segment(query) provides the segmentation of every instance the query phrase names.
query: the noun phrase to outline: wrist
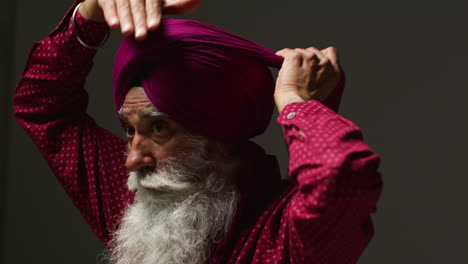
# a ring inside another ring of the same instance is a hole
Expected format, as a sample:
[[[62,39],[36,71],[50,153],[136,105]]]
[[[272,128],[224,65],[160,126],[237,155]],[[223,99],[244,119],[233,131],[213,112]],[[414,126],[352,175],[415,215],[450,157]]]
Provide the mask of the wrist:
[[[96,0],[87,0],[83,2],[78,11],[82,17],[83,17],[87,20],[90,20],[96,22],[106,22],[103,11]]]
[[[98,22],[86,19],[82,14],[78,11],[83,4],[84,3],[79,3],[75,9],[70,20],[70,25],[73,29],[73,34],[78,42],[83,46],[89,49],[95,50],[102,46],[106,41],[109,35],[109,28],[106,23]]]
[[[298,102],[305,102],[305,100],[298,95],[298,94],[290,92],[286,93],[275,93],[274,96],[275,103],[277,107],[279,113],[281,113],[281,112],[287,104]]]

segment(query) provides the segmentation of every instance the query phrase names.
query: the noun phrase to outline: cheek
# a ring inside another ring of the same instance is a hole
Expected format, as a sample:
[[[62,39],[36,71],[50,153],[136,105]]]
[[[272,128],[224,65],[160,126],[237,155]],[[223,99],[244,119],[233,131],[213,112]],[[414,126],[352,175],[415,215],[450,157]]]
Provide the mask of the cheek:
[[[154,156],[156,159],[161,161],[174,156],[178,154],[181,150],[181,142],[175,138],[174,138],[170,140],[161,145],[154,143],[152,152]]]
[[[166,149],[158,149],[160,150],[156,150],[152,153],[155,153],[153,154],[157,161],[163,161],[173,156],[173,153],[165,150]]]

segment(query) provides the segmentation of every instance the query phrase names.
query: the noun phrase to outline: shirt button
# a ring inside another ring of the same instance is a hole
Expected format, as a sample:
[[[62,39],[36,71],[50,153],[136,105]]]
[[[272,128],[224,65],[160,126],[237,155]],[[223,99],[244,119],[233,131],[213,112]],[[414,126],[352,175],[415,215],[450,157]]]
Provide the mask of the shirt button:
[[[291,112],[287,115],[287,119],[291,119],[295,117],[296,113],[295,112]]]

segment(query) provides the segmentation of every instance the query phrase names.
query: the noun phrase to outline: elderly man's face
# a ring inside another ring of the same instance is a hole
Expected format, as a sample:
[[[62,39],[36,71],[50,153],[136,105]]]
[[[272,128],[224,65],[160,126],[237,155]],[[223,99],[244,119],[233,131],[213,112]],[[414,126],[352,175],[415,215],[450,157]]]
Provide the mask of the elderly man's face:
[[[134,202],[129,205],[111,242],[111,253],[109,257],[113,264],[165,264],[188,263],[198,264],[207,263],[212,247],[220,235],[228,231],[237,206],[238,194],[234,181],[239,162],[238,152],[231,152],[231,146],[212,139],[197,135],[158,111],[152,104],[141,87],[133,87],[126,95],[120,114],[128,138],[129,150],[126,166],[130,171],[127,183],[128,189],[135,192]]]
[[[164,160],[178,152],[184,150],[184,140],[189,133],[186,129],[176,122],[170,119],[162,113],[158,112],[146,95],[143,88],[139,87],[133,87],[127,94],[120,112],[120,116],[123,123],[125,132],[128,139],[129,152],[126,162],[126,166],[129,171],[152,171],[162,165],[157,162]]]

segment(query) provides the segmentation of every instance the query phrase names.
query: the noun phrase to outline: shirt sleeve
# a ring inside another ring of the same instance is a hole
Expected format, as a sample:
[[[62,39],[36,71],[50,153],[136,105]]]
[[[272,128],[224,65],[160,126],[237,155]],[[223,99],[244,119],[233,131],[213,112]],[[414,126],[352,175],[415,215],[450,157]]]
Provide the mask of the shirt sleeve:
[[[381,175],[378,171],[379,163],[379,158],[364,141],[360,129],[350,121],[340,116],[317,101],[312,100],[304,103],[293,103],[286,106],[276,121],[281,124],[288,146],[290,155],[289,168],[289,180],[297,184],[297,191],[292,197],[288,204],[284,213],[287,217],[292,257],[299,263],[356,263],[359,257],[369,242],[374,232],[370,214],[374,212],[382,187]]]
[[[35,43],[32,49],[24,72],[16,88],[13,99],[15,119],[26,131],[36,145],[61,184],[85,219],[101,240],[106,243],[109,239],[109,235],[132,196],[126,187],[126,170],[124,166],[126,145],[125,141],[99,126],[95,122],[86,112],[89,97],[84,89],[85,79],[92,67],[92,60],[96,51],[82,46],[74,36],[70,19],[73,8],[81,1],[76,1],[62,21],[45,39]],[[104,24],[87,21],[78,12],[76,22],[81,39],[92,46],[101,42],[110,29]]]

